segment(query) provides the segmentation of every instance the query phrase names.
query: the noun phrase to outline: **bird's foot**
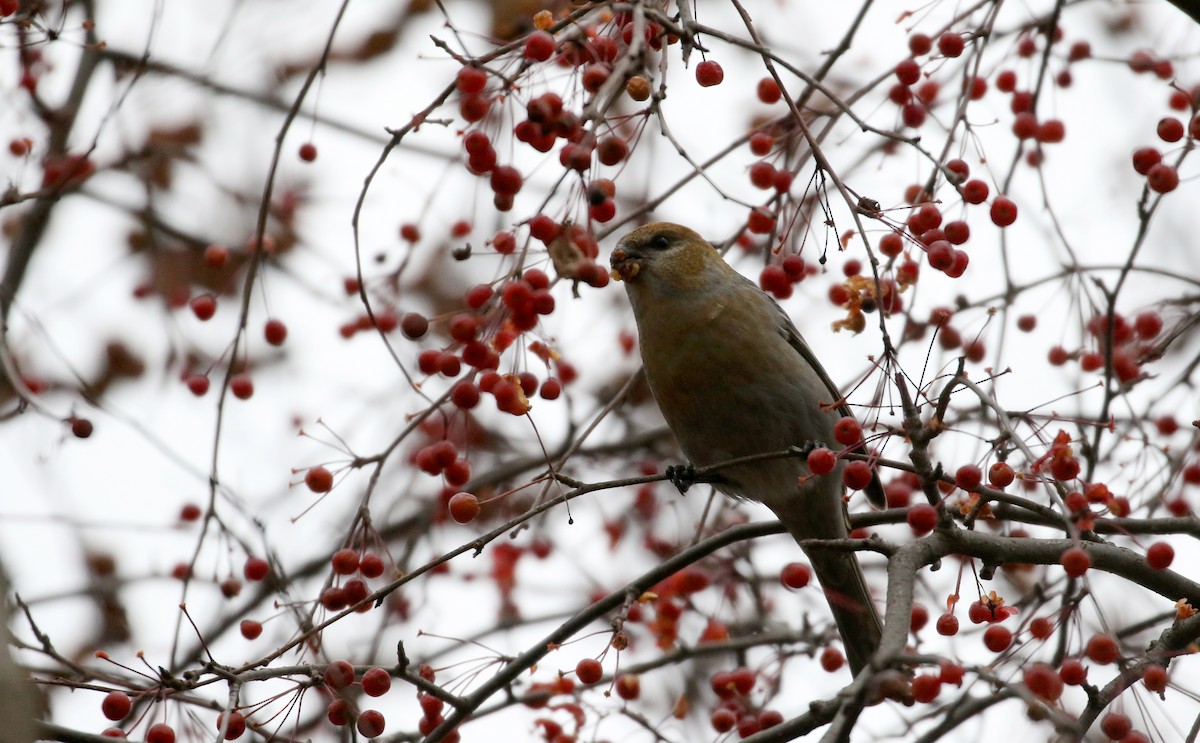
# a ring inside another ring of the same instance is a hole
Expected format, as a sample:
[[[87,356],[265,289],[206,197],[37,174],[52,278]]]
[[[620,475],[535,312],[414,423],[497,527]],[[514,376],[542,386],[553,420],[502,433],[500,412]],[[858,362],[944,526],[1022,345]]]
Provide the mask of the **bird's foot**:
[[[791,450],[802,456],[806,457],[815,450],[825,446],[820,442],[810,440],[798,445],[791,446]]]
[[[696,474],[695,467],[690,464],[685,465],[671,465],[666,468],[666,478],[678,489],[681,494],[685,494],[690,487],[698,482],[698,478]]]

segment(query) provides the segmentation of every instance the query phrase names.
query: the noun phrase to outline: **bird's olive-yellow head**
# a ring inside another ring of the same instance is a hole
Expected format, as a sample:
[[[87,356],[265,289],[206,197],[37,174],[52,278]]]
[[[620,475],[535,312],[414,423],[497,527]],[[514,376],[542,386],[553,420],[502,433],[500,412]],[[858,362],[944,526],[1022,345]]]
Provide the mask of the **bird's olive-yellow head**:
[[[614,277],[633,285],[648,281],[656,281],[680,288],[698,285],[712,278],[713,272],[723,272],[728,267],[714,247],[694,231],[677,224],[662,222],[644,225],[621,238],[610,259]]]

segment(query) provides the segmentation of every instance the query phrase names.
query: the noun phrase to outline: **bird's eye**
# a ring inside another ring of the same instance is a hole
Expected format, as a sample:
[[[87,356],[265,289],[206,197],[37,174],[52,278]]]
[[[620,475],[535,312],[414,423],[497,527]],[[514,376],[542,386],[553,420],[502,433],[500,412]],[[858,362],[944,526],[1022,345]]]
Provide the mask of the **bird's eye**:
[[[660,234],[651,238],[650,243],[650,247],[657,249],[667,249],[670,245],[670,241],[668,237]]]

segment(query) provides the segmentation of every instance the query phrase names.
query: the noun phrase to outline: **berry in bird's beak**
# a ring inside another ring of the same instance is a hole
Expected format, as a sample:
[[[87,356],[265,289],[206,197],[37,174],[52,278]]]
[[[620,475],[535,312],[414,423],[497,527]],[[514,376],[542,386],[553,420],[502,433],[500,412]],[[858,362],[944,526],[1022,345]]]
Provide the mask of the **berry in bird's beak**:
[[[613,270],[611,275],[615,280],[622,281],[629,281],[639,272],[640,266],[635,257],[630,255],[624,248],[619,246],[611,253],[610,260],[610,264]]]

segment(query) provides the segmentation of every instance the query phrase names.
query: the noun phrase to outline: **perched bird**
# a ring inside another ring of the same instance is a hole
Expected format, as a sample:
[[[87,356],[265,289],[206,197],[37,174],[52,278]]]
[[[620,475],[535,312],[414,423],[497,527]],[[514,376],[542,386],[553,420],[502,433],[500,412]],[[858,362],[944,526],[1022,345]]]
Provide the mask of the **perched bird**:
[[[845,401],[783,310],[752,282],[735,271],[709,242],[688,228],[673,223],[653,223],[624,235],[610,257],[615,276],[623,281],[635,315],[646,378],[660,410],[692,466],[704,467],[755,454],[764,454],[813,443],[839,450],[833,435],[834,422],[850,413]],[[772,510],[796,540],[846,538],[848,531],[841,466],[825,476],[813,476],[800,456],[738,464],[720,470],[714,485],[729,496],[759,501]],[[880,642],[882,625],[854,553],[817,549],[806,552],[833,612],[853,674],[866,666]],[[882,491],[877,478],[867,492],[882,505]]]

